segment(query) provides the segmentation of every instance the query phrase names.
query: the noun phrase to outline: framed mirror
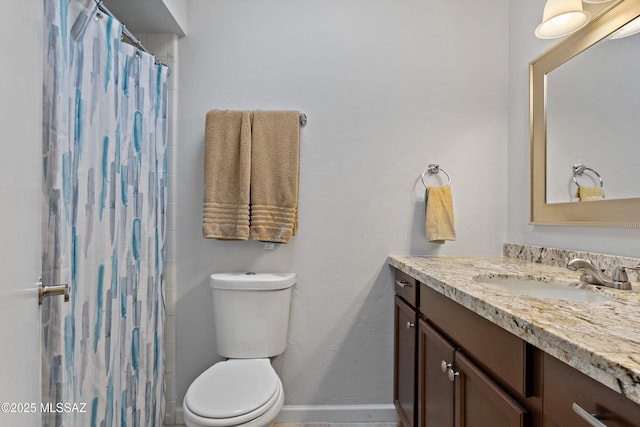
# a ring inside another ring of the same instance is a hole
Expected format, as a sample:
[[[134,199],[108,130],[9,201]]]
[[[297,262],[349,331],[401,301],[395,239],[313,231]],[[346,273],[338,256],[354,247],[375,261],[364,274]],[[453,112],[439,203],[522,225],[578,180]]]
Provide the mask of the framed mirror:
[[[640,33],[619,38],[613,34],[640,16],[640,0],[619,0],[584,28],[560,42],[544,54],[530,63],[530,88],[531,204],[530,219],[532,224],[632,227],[640,229],[640,56],[636,54],[640,49]]]

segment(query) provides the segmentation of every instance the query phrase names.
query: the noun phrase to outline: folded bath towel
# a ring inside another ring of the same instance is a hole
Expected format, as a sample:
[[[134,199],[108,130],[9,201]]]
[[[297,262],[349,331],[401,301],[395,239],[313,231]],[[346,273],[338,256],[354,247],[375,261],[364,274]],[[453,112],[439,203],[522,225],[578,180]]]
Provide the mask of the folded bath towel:
[[[426,191],[426,238],[430,243],[444,244],[446,240],[452,241],[456,239],[454,221],[452,197],[450,186],[446,185],[441,187],[428,187]]]
[[[203,237],[224,240],[247,240],[249,236],[251,149],[251,117],[249,112],[237,111],[219,111],[215,110],[207,113],[205,131],[206,142],[205,149],[205,166],[204,173],[205,179],[203,229]]]
[[[576,197],[580,199],[580,201],[589,201],[600,200],[604,199],[604,191],[601,186],[589,187],[584,186],[580,186],[576,191]]]
[[[297,230],[299,160],[299,113],[294,111],[255,111],[253,117],[252,131],[251,202],[251,216],[250,235],[252,239],[267,242],[288,243]]]

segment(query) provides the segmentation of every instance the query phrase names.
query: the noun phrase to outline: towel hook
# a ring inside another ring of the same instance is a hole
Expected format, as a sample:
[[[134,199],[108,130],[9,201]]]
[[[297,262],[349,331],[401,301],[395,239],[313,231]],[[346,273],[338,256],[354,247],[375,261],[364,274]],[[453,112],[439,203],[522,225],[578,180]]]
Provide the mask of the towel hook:
[[[600,185],[600,187],[603,187],[603,180],[601,176],[598,172],[591,168],[587,167],[582,164],[576,164],[572,166],[573,174],[573,180],[578,187],[580,187],[580,185],[577,180],[576,177],[581,175],[587,170],[591,172],[598,178]]]
[[[426,183],[425,182],[425,174],[429,173],[431,175],[437,174],[441,171],[446,175],[448,180],[448,185],[452,184],[451,183],[451,178],[447,171],[439,166],[438,164],[429,164],[426,170],[422,173],[421,178],[422,182],[425,187],[428,187]]]

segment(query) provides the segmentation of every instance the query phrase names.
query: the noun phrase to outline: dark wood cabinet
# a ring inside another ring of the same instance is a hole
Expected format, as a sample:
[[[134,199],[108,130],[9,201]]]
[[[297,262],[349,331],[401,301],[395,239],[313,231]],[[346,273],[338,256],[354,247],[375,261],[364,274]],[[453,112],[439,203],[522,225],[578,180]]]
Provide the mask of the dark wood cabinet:
[[[501,387],[505,389],[511,394],[525,397],[533,394],[531,376],[526,374],[534,369],[533,358],[529,347],[523,340],[427,286],[421,283],[419,310],[422,317],[439,331],[452,343],[475,362],[479,367],[497,381]]]
[[[402,272],[395,270],[395,335],[394,402],[404,427],[513,427],[518,426],[535,427],[541,425],[540,409],[533,391],[533,382],[526,372],[533,359],[527,346],[523,341]]]
[[[544,358],[544,415],[546,427],[588,427],[592,425],[579,416],[573,408],[574,403],[580,406],[589,414],[594,414],[601,423],[608,427],[640,427],[640,406],[630,400],[583,374],[572,367],[545,353]]]
[[[394,392],[393,397],[395,406],[398,412],[404,427],[417,427],[417,409],[416,405],[417,399],[417,331],[418,313],[416,305],[418,298],[418,282],[410,276],[400,271],[395,271],[394,283],[396,296],[395,301],[394,340]]]
[[[418,387],[419,405],[419,427],[454,427],[454,406],[455,398],[454,382],[450,381],[447,374],[449,368],[453,367],[455,348],[434,329],[423,320],[419,320],[419,383]]]
[[[456,392],[455,427],[521,427],[528,426],[529,412],[501,388],[461,352],[456,352],[454,365],[456,377]]]
[[[609,427],[640,427],[640,405],[528,343],[428,286],[417,281],[404,273],[397,270],[395,280],[396,292],[395,305],[395,367],[394,400],[404,427],[586,427],[598,425]],[[584,417],[595,414],[591,422],[587,421],[574,410],[574,404],[582,408]]]
[[[509,395],[468,358],[428,324],[421,319],[419,333],[420,362],[419,367],[419,405],[421,409],[419,417],[421,427],[524,427],[528,417],[528,411]]]
[[[416,409],[415,405],[416,397],[416,344],[417,314],[415,310],[398,297],[395,298],[395,344],[394,403],[399,414],[404,427],[414,427],[416,420]]]

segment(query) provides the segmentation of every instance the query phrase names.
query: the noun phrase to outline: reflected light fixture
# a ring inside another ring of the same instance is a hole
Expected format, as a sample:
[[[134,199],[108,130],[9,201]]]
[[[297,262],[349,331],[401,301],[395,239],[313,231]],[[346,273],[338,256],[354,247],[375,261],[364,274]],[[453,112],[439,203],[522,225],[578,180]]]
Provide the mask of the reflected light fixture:
[[[630,36],[640,32],[640,17],[628,23],[613,33],[608,39],[618,39]]]
[[[547,0],[544,9],[542,23],[535,29],[535,34],[538,38],[549,39],[563,37],[572,33],[582,28],[588,23],[590,16],[588,12],[583,10],[582,4],[582,0]]]

